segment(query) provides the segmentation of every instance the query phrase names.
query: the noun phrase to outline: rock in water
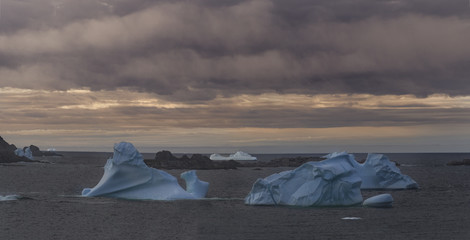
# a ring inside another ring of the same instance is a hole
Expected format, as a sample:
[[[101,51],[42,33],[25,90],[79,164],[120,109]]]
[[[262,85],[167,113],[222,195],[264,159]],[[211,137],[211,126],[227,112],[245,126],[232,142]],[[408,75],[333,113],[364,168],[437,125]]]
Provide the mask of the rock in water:
[[[113,158],[109,159],[104,168],[104,175],[98,184],[93,188],[84,188],[81,195],[89,197],[98,196],[111,197],[129,199],[168,200],[189,199],[197,199],[205,197],[208,187],[208,183],[200,181],[195,174],[195,172],[184,174],[182,175],[187,175],[187,184],[189,191],[185,191],[178,183],[176,178],[166,172],[156,169],[148,167],[144,162],[142,156],[131,143],[123,142],[115,144]]]
[[[363,206],[370,207],[384,208],[388,208],[392,207],[393,199],[393,197],[389,194],[379,194],[381,195],[374,196],[367,199],[363,202]]]
[[[281,172],[256,181],[253,186],[251,191],[245,199],[245,204],[252,205],[279,205],[300,206],[304,207],[311,206],[346,206],[358,204],[362,203],[362,196],[360,191],[361,179],[355,169],[355,162],[348,158],[342,157],[335,157],[319,162],[308,162],[293,170]]]

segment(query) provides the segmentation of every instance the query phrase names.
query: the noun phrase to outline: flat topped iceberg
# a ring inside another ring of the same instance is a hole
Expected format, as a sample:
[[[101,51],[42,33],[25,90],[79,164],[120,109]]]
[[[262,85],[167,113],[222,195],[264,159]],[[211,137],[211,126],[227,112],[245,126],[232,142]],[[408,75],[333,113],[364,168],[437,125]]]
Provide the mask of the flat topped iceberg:
[[[176,178],[164,171],[149,167],[145,164],[142,156],[131,143],[122,142],[114,145],[114,153],[113,158],[109,159],[104,167],[104,173],[101,180],[95,187],[83,189],[82,196],[92,197],[97,196],[142,200],[168,200],[191,199],[197,199],[204,198],[208,190],[208,183],[199,180],[196,175],[194,170],[188,172],[182,173],[182,178],[186,180],[187,191],[182,188],[178,183]]]
[[[251,161],[257,160],[257,158],[247,153],[241,151],[237,151],[237,152],[228,156],[224,156],[215,153],[210,155],[210,159],[213,160],[227,160],[248,161],[246,160]]]
[[[402,174],[398,167],[394,163],[390,161],[388,157],[382,154],[378,154],[370,153],[368,154],[365,162],[361,164],[354,160],[354,155],[343,152],[341,153],[334,153],[327,155],[327,159],[334,157],[335,158],[347,158],[353,160],[357,171],[362,180],[361,189],[411,189],[418,188],[418,184],[413,179],[406,175]]]
[[[283,172],[274,174],[263,179],[258,179],[254,184],[251,191],[245,199],[245,204],[252,205],[281,205],[300,206],[304,207],[311,206],[346,206],[360,204],[363,199],[360,191],[361,179],[355,169],[355,163],[348,158],[339,157],[317,162],[308,162],[293,170]]]

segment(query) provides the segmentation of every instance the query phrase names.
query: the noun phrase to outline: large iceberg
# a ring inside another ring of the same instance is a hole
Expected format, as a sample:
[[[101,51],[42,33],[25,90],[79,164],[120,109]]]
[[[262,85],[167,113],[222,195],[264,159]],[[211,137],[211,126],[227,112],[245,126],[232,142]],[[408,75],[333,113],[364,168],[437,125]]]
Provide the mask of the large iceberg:
[[[252,205],[286,205],[307,207],[308,206],[346,206],[360,204],[362,201],[362,196],[360,191],[361,179],[355,169],[355,163],[348,158],[341,157],[337,157],[319,162],[308,162],[295,169],[274,174],[263,179],[258,179],[254,184],[251,191],[245,199],[245,204]]]
[[[341,206],[354,205],[362,202],[361,189],[403,189],[418,188],[418,184],[408,176],[401,174],[400,170],[384,154],[368,154],[366,161],[362,164],[357,162],[352,154],[343,152],[328,154],[325,160],[318,162],[308,162],[293,170],[283,172],[274,174],[263,179],[259,179],[254,183],[251,191],[245,199],[245,204],[252,205],[282,205],[305,206]],[[379,199],[379,204],[389,205],[390,198],[386,195],[385,199]],[[372,205],[376,203],[375,199],[372,199]]]
[[[186,184],[188,191],[184,190],[178,183],[176,178],[166,172],[153,168],[148,167],[144,162],[142,156],[131,143],[122,142],[114,145],[114,154],[112,158],[108,160],[104,168],[104,174],[101,180],[95,187],[83,189],[82,196],[92,197],[97,196],[142,200],[168,200],[191,199],[197,199],[204,198],[207,192],[209,184],[198,179],[194,171],[182,173],[182,178],[186,180]]]
[[[213,160],[233,160],[242,161],[246,160],[251,161],[257,160],[257,158],[247,153],[241,151],[237,151],[237,152],[226,157],[215,153],[210,155],[210,159]]]
[[[358,173],[362,180],[361,189],[411,189],[418,188],[418,184],[413,179],[406,175],[402,174],[398,167],[394,163],[390,161],[388,157],[382,154],[369,153],[364,163],[359,163],[354,159],[354,155],[344,152],[339,153],[332,153],[325,156],[327,159],[340,157],[349,159],[353,162]]]

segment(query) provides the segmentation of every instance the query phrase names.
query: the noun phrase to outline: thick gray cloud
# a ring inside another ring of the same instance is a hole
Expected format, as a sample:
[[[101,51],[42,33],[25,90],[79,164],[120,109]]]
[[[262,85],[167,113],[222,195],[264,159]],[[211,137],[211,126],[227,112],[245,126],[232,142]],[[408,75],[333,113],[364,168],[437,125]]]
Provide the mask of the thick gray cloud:
[[[209,100],[219,96],[233,96],[241,93],[258,94],[268,92],[313,94],[333,93],[412,94],[420,96],[436,93],[455,95],[468,95],[470,91],[468,83],[470,55],[468,44],[470,34],[468,1],[374,1],[370,0],[350,1],[263,0],[249,1],[213,1],[209,0],[187,1],[126,1],[122,0],[82,1],[63,0],[19,1],[3,0],[0,21],[0,87],[8,87],[62,90],[85,87],[95,90],[125,88],[154,93],[171,100],[196,102]]]

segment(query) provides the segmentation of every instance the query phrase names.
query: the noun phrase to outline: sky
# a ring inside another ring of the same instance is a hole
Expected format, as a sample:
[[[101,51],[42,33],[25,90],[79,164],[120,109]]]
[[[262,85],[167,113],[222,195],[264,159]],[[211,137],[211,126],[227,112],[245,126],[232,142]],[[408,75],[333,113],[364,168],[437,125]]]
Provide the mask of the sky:
[[[323,153],[335,151],[364,152],[470,152],[470,2],[465,0],[334,0],[80,0],[0,0],[0,136],[19,147],[34,144],[42,149],[55,148],[60,151],[112,151],[113,144],[122,141],[132,142],[141,152],[155,152],[165,149],[176,152],[197,153],[227,153],[239,150],[255,153]]]

